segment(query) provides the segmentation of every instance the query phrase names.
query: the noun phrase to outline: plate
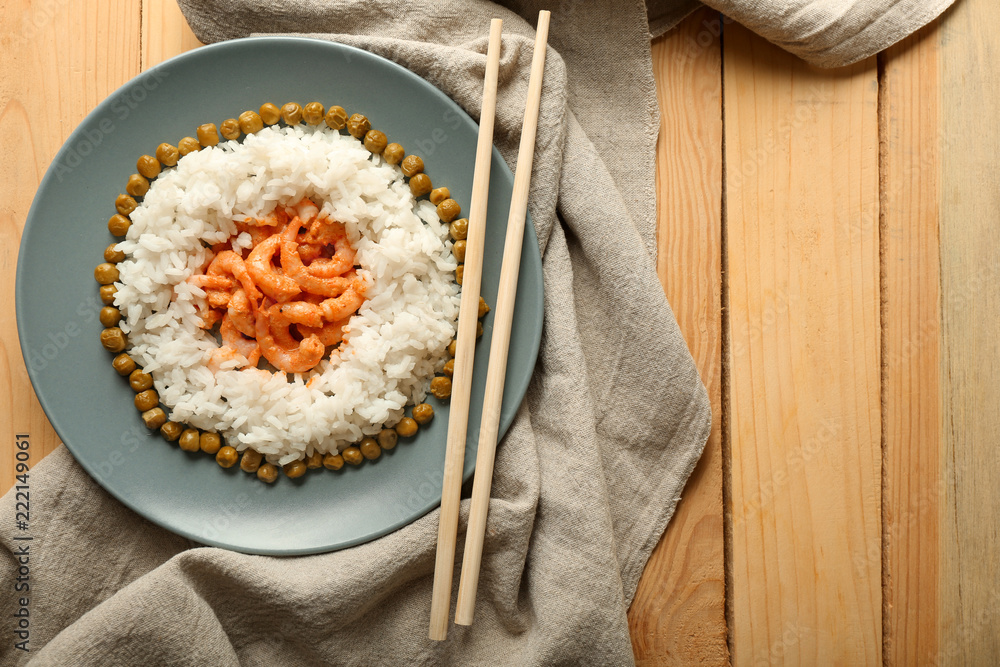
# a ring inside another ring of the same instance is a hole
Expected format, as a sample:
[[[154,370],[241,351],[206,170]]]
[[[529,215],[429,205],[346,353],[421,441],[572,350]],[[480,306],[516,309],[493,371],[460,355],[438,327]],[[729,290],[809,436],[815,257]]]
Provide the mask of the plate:
[[[98,286],[91,276],[112,238],[105,225],[139,155],[152,153],[160,142],[174,143],[204,122],[218,123],[267,102],[318,101],[368,115],[374,127],[422,158],[435,185],[447,185],[464,210],[468,211],[478,126],[452,99],[407,69],[362,50],[312,38],[244,38],[197,49],[155,66],[124,85],[94,109],[68,139],[43,178],[24,226],[17,269],[16,314],[22,352],[35,393],[57,433],[86,471],[111,494],[152,522],[200,543],[258,554],[289,555],[330,551],[374,539],[411,522],[439,505],[449,408],[432,399],[437,414],[431,425],[373,462],[336,472],[314,471],[294,481],[283,476],[272,486],[234,468],[224,471],[205,454],[188,454],[145,429],[132,403],[133,392],[110,366],[112,356],[99,344]],[[527,224],[501,418],[501,435],[509,425],[526,392],[540,343],[543,315],[541,259],[532,225]],[[495,148],[493,152],[482,296],[495,304],[513,176]],[[466,479],[473,473],[493,313],[484,318],[485,335],[477,345],[464,474]]]

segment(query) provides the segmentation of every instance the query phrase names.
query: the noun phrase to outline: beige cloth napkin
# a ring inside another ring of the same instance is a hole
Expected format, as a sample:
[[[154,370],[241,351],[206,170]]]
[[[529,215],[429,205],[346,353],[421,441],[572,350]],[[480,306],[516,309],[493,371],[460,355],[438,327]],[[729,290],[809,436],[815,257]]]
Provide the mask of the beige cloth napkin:
[[[438,512],[371,543],[334,553],[295,558],[249,556],[190,543],[141,519],[102,491],[61,447],[32,470],[31,654],[13,649],[12,620],[18,601],[9,588],[0,595],[0,662],[46,665],[122,665],[629,664],[633,661],[625,615],[647,557],[662,533],[706,440],[711,419],[706,395],[657,279],[654,266],[653,151],[658,125],[646,8],[641,2],[565,0],[554,4],[530,206],[544,256],[545,329],[535,375],[515,421],[499,447],[475,626],[453,628],[443,644],[426,639]],[[506,19],[495,142],[509,164],[516,152],[538,2],[511,2],[511,10],[476,0],[415,0],[406,3],[303,0],[181,0],[182,8],[200,40],[210,42],[257,33],[312,33],[368,49],[405,65],[442,89],[478,117],[489,18]],[[924,12],[913,2],[798,2],[718,0],[719,5],[787,46],[828,65],[868,55],[930,19],[945,1]],[[0,499],[0,582],[11,589],[18,568],[13,496]],[[657,31],[682,18],[694,5],[683,2],[658,2],[649,9]]]

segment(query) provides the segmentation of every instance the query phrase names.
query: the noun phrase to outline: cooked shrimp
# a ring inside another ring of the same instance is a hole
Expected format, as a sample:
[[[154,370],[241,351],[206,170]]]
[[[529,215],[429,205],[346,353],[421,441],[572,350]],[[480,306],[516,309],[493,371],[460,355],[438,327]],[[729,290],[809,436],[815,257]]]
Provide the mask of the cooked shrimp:
[[[329,346],[339,343],[343,338],[343,330],[348,321],[348,319],[327,323],[320,327],[312,327],[301,325],[298,326],[298,330],[303,336],[316,335],[324,345]]]
[[[287,302],[289,303],[278,304],[272,307],[277,309],[282,317],[292,323],[304,325],[311,327],[321,327],[323,323],[323,309],[318,305],[302,301]]]
[[[237,229],[241,232],[245,232],[250,235],[252,246],[256,246],[270,236],[281,231],[288,222],[289,217],[285,211],[280,208],[276,208],[273,212],[266,217],[261,219],[250,219],[235,222]]]
[[[223,315],[220,311],[214,308],[208,308],[199,313],[202,319],[202,324],[200,328],[206,329],[210,329],[215,326],[215,324],[219,322]]]
[[[364,297],[351,287],[337,297],[318,300],[312,295],[307,295],[309,299],[305,300],[289,302],[272,306],[272,312],[289,322],[314,328],[322,326],[324,322],[346,322],[349,317],[354,314],[364,301]]]
[[[282,267],[287,277],[292,279],[305,291],[329,297],[337,297],[354,284],[352,280],[344,277],[321,278],[313,275],[308,272],[297,251],[296,236],[302,224],[300,217],[294,217],[281,236],[281,261]]]
[[[282,244],[282,237],[276,234],[267,238],[253,249],[246,261],[246,268],[260,290],[276,301],[281,302],[288,301],[302,291],[296,281],[286,275],[280,274],[272,264],[272,257]]]
[[[331,258],[320,258],[313,261],[306,267],[307,271],[314,276],[325,278],[340,276],[353,269],[356,252],[350,244],[341,226],[341,232],[332,242],[335,248],[335,252]]]
[[[223,349],[227,347],[231,348],[246,358],[249,366],[255,366],[259,360],[261,355],[261,349],[257,341],[244,337],[228,316],[222,318],[220,329],[220,335],[224,344]]]
[[[287,212],[289,217],[298,216],[300,219],[308,221],[313,219],[318,216],[320,210],[318,206],[308,198],[303,198],[290,209],[295,213]]]
[[[210,307],[222,309],[226,308],[231,298],[231,292],[227,290],[215,289],[210,290],[206,290],[206,297]]]
[[[245,292],[241,289],[237,288],[229,301],[227,313],[229,320],[236,329],[241,333],[252,338],[255,334],[255,318],[253,313],[256,304],[248,298]]]
[[[208,368],[214,373],[219,371],[224,362],[237,359],[240,353],[228,346],[223,346],[214,350],[207,364]]]
[[[257,310],[256,323],[256,336],[261,352],[268,362],[280,370],[291,373],[303,373],[315,367],[322,359],[325,353],[325,347],[318,337],[314,335],[307,336],[301,341],[295,341],[288,331],[291,322],[287,321],[275,309],[263,307]],[[281,345],[276,338],[281,338],[286,344],[290,338],[296,345]]]
[[[357,292],[354,287],[350,287],[338,297],[326,299],[318,305],[323,315],[323,319],[330,323],[348,318],[357,311],[360,306],[364,303],[365,297]]]
[[[242,286],[247,296],[253,299],[258,299],[262,296],[248,270],[248,266],[240,255],[230,249],[217,254],[206,270],[207,277],[232,275]]]
[[[326,217],[321,217],[309,222],[303,218],[303,224],[308,226],[307,230],[303,235],[303,241],[309,243],[315,243],[323,245],[329,245],[334,244],[339,238],[346,238],[346,230],[342,224]]]
[[[235,281],[222,275],[216,275],[196,274],[188,278],[188,282],[207,291],[210,290],[227,290],[232,289]]]
[[[320,245],[302,242],[300,241],[297,249],[302,262],[310,265],[316,260],[322,256],[324,248]]]

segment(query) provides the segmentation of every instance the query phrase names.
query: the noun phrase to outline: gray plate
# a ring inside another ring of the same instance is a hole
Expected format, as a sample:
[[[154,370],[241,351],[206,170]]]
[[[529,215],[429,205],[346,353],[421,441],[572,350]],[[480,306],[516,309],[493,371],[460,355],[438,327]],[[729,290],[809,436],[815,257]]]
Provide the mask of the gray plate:
[[[429,398],[437,413],[432,425],[374,462],[336,472],[312,471],[302,478],[266,485],[235,468],[223,471],[208,455],[185,453],[144,428],[132,404],[133,392],[110,366],[112,356],[99,345],[98,288],[91,275],[111,237],[105,224],[139,154],[151,153],[161,141],[175,142],[204,122],[219,122],[266,102],[319,101],[363,113],[393,141],[422,156],[434,185],[447,185],[464,210],[468,210],[478,126],[455,102],[410,71],[368,52],[323,41],[297,38],[252,38],[200,48],[167,61],[130,81],[97,107],[70,136],[44,177],[25,224],[17,269],[16,312],[22,351],[36,393],[55,430],[88,473],[113,495],[152,522],[199,542],[251,553],[286,555],[328,551],[368,541],[410,523],[439,504],[449,407]],[[527,225],[501,421],[501,434],[509,426],[527,388],[539,347],[543,316],[541,259],[532,225]],[[482,296],[495,303],[513,177],[497,151],[493,153]],[[493,313],[484,318],[485,334],[477,348],[465,467],[466,480],[473,472]]]

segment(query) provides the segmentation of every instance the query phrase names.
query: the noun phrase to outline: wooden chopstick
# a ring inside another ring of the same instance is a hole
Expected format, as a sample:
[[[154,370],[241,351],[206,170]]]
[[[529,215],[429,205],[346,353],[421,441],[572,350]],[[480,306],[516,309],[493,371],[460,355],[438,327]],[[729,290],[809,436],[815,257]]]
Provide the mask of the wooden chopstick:
[[[433,640],[444,640],[447,635],[455,557],[472,377],[485,238],[485,227],[493,143],[493,135],[501,41],[502,20],[493,18],[490,29],[482,106],[469,215],[469,223],[458,327],[455,361],[444,469],[441,507],[430,618],[429,637]]]
[[[539,15],[525,110],[504,248],[486,383],[470,516],[467,530],[455,620],[459,625],[471,625],[475,607],[496,449],[511,330],[516,294],[541,94],[550,12],[543,10]]]

